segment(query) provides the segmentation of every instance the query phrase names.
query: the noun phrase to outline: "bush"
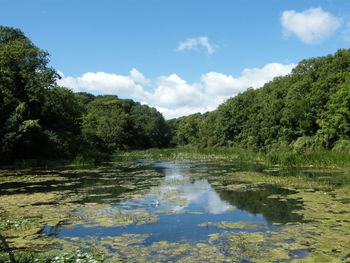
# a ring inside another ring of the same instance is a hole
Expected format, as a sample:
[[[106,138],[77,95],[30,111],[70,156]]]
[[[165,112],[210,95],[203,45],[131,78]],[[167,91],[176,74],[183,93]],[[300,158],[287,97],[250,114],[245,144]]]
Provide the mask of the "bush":
[[[299,137],[295,142],[291,144],[292,147],[294,152],[297,153],[302,153],[312,151],[318,151],[323,150],[325,149],[324,145],[325,145],[321,138],[314,136],[302,136],[304,137]]]
[[[334,145],[332,149],[332,151],[337,152],[350,153],[350,140],[346,139],[339,139]]]

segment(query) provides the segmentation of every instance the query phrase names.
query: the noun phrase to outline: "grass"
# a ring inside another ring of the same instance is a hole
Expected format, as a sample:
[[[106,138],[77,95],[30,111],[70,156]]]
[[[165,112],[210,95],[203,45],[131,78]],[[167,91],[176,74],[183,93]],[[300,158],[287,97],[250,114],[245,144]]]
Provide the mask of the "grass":
[[[264,155],[264,159],[267,164],[287,166],[302,166],[309,165],[307,166],[330,167],[339,167],[350,168],[350,154],[348,153],[330,151],[325,150],[323,151],[318,151],[301,153],[287,152],[271,152]]]
[[[234,148],[225,147],[207,148],[203,148],[191,147],[187,146],[183,147],[160,149],[155,149],[141,150],[125,152],[120,152],[115,155],[113,160],[120,161],[130,161],[144,159],[158,161],[163,161],[196,160],[213,160],[222,159],[231,160],[252,161],[256,161],[260,162],[262,154],[253,152],[251,151]]]
[[[300,153],[290,152],[267,152],[269,153],[254,152],[244,149],[226,147],[204,148],[189,147],[183,147],[160,149],[153,149],[123,152],[117,153],[114,157],[114,161],[130,161],[144,159],[157,161],[200,160],[215,160],[220,159],[263,163],[267,165],[279,165],[285,167],[306,166],[329,167],[337,167],[350,168],[350,154],[348,153],[331,151],[329,150]]]

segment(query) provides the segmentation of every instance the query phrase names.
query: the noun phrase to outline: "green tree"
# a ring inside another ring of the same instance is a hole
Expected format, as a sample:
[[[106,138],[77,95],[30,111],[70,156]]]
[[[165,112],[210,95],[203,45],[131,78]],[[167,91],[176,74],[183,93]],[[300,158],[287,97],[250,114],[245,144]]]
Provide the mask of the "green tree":
[[[47,140],[40,120],[42,116],[42,107],[44,103],[46,91],[55,86],[55,81],[58,76],[56,72],[47,66],[48,60],[48,53],[38,48],[18,29],[0,26],[0,131],[0,157],[2,161],[17,158],[25,158],[46,155],[41,146]]]
[[[199,133],[201,123],[203,119],[203,118],[202,114],[198,113],[184,117],[180,118],[180,120],[177,131],[176,135],[176,139],[179,145],[193,144],[197,144],[200,142]]]
[[[85,140],[91,149],[104,152],[111,153],[116,150],[143,149],[153,147],[166,147],[169,143],[169,132],[168,127],[162,115],[157,110],[146,105],[142,105],[131,100],[120,99],[115,96],[99,96],[86,105],[86,113],[83,117],[82,128],[82,132]]]
[[[326,109],[323,113],[322,111],[321,118],[317,121],[321,128],[318,132],[318,136],[324,139],[324,140],[330,148],[337,140],[342,139],[350,139],[350,76],[348,75],[345,82],[341,84],[337,87],[336,91],[330,98],[326,106]]]

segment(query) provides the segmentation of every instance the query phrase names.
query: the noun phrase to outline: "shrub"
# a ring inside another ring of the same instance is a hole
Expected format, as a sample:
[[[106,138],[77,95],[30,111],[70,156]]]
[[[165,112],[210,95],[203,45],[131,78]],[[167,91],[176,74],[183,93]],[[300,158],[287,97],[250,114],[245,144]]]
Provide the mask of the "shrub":
[[[350,140],[346,139],[339,139],[334,145],[332,149],[332,151],[338,152],[349,153],[350,153]]]

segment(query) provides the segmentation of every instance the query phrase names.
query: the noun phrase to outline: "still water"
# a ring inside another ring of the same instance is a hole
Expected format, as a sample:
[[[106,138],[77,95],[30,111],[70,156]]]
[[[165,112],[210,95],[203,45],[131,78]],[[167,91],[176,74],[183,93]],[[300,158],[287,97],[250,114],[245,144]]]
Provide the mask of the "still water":
[[[80,217],[84,219],[78,222],[65,221],[55,226],[46,225],[41,232],[63,239],[70,237],[88,237],[118,236],[124,233],[141,234],[150,234],[145,241],[146,244],[159,241],[178,242],[182,241],[191,242],[205,242],[210,234],[222,232],[228,229],[232,231],[259,231],[276,230],[274,223],[282,223],[302,221],[301,216],[294,213],[302,204],[295,200],[284,200],[268,198],[272,194],[285,195],[290,194],[289,190],[279,188],[269,185],[261,185],[256,189],[227,175],[242,168],[221,164],[183,162],[173,163],[169,162],[155,163],[140,162],[127,165],[106,167],[94,172],[80,172],[64,175],[76,184],[69,185],[80,195],[85,197],[78,201],[81,205],[73,211],[75,217]],[[33,190],[41,190],[46,191],[53,190],[57,187],[66,191],[67,189],[56,184]],[[217,227],[220,222],[234,222],[239,223],[234,227],[222,225]],[[126,216],[130,221],[123,223],[118,221],[119,215]],[[113,220],[117,222],[114,227]]]
[[[10,175],[8,180],[1,181],[0,196],[5,196],[11,204],[11,194],[18,206],[23,196],[33,201],[21,205],[23,214],[27,210],[36,218],[41,217],[42,225],[35,240],[43,239],[61,241],[62,246],[69,244],[83,247],[102,246],[109,251],[119,253],[135,262],[139,261],[125,246],[137,246],[142,252],[148,247],[154,249],[159,243],[163,247],[176,244],[183,244],[205,250],[202,254],[214,253],[230,254],[222,249],[213,252],[209,252],[209,246],[233,233],[252,233],[277,232],[285,223],[303,222],[302,214],[294,213],[303,207],[302,201],[287,197],[294,191],[266,184],[252,185],[236,178],[233,173],[248,171],[263,171],[259,165],[236,164],[221,162],[158,162],[138,161],[88,169],[66,168],[51,170],[26,172],[22,181],[18,175]],[[178,260],[181,256],[181,251],[189,248],[183,247],[172,248],[172,253],[176,255],[172,260]],[[31,199],[33,195],[43,197]],[[170,258],[168,254],[163,260]],[[17,179],[11,181],[11,176]]]

